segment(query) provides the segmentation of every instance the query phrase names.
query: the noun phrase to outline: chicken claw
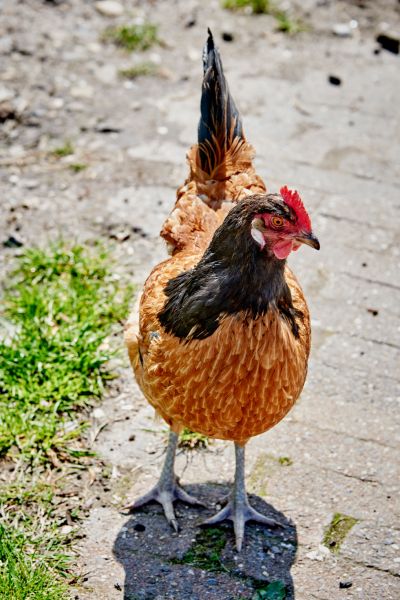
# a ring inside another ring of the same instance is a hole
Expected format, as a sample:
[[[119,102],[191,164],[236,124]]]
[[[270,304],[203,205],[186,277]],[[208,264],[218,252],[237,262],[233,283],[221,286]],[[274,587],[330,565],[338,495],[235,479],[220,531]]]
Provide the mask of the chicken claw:
[[[244,538],[245,525],[247,521],[255,521],[270,527],[282,527],[282,525],[273,519],[267,517],[260,513],[250,506],[245,488],[244,473],[244,448],[235,443],[236,464],[235,479],[234,486],[227,505],[221,509],[218,513],[201,524],[204,526],[213,525],[228,519],[233,522],[236,541],[237,552],[241,551]]]
[[[171,431],[169,436],[169,440],[166,457],[161,475],[157,484],[147,493],[139,498],[131,504],[123,508],[132,511],[141,507],[151,501],[155,501],[162,505],[166,519],[172,528],[177,532],[179,529],[173,506],[174,500],[179,500],[191,505],[206,506],[201,501],[187,493],[179,484],[174,472],[174,467],[175,455],[178,438],[177,434]]]
[[[225,507],[223,508],[216,514],[202,523],[202,526],[214,525],[225,520],[230,520],[233,522],[236,541],[236,547],[238,552],[241,552],[244,536],[245,524],[249,521],[255,521],[270,527],[276,527],[281,526],[278,522],[273,519],[267,517],[260,513],[249,505],[247,498],[241,502],[236,499],[231,499]]]

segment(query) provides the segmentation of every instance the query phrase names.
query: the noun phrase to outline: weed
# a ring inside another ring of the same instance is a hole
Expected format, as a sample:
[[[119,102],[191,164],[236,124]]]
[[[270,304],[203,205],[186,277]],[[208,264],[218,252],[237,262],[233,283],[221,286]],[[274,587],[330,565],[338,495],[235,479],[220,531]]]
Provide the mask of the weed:
[[[66,141],[63,146],[57,147],[50,153],[54,156],[58,158],[61,158],[74,154],[74,149],[70,141]]]
[[[111,41],[117,45],[129,51],[137,50],[142,51],[146,50],[160,42],[157,35],[157,26],[150,23],[145,23],[141,25],[135,24],[112,28],[107,28],[103,35],[103,40],[107,41]]]
[[[179,441],[178,445],[183,448],[190,449],[190,450],[195,449],[206,448],[209,442],[208,437],[204,435],[199,433],[193,432],[188,428],[184,428],[179,437]]]
[[[272,582],[265,586],[264,582],[263,586],[256,590],[255,594],[252,596],[252,600],[286,600],[287,592],[285,584],[281,580],[277,580]]]
[[[250,8],[253,14],[270,14],[271,10],[271,5],[270,0],[224,0],[223,7],[229,10],[240,10],[246,8]]]
[[[224,0],[223,7],[229,10],[239,10],[246,9],[255,14],[267,14],[272,16],[276,19],[277,25],[277,30],[288,34],[293,35],[305,29],[304,24],[298,19],[290,16],[288,12],[279,8],[275,3],[270,0]]]
[[[288,12],[281,10],[275,10],[273,14],[277,22],[277,30],[290,35],[294,35],[300,32],[305,30],[305,26],[303,22],[296,18],[290,16]]]
[[[143,62],[133,66],[125,69],[121,69],[118,73],[120,77],[130,80],[135,79],[141,76],[153,76],[157,74],[157,67],[153,63],[149,62]]]
[[[290,466],[293,464],[293,460],[290,457],[286,456],[279,456],[278,459],[279,464],[283,466]]]
[[[340,513],[335,513],[328,527],[326,528],[323,539],[323,544],[327,547],[334,553],[338,553],[341,545],[349,532],[358,521],[356,518]]]
[[[84,170],[88,167],[88,165],[84,163],[73,163],[69,165],[68,166],[68,167],[72,172],[77,173],[78,173]]]

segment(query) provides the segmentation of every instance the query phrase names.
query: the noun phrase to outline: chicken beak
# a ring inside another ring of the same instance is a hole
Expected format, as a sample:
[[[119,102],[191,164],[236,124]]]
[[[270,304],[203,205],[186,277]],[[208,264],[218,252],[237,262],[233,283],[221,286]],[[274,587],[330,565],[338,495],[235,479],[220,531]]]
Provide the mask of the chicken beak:
[[[313,248],[317,250],[321,249],[320,248],[320,244],[318,238],[311,232],[309,233],[305,233],[296,237],[295,240],[300,243],[308,245]]]

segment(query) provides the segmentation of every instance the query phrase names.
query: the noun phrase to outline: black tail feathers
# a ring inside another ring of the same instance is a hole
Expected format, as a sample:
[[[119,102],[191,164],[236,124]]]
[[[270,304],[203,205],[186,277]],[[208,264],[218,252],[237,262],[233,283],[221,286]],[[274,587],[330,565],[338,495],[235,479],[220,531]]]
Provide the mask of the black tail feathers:
[[[202,170],[208,173],[212,173],[231,146],[235,138],[244,138],[240,116],[229,90],[223,71],[221,59],[210,29],[208,29],[208,38],[203,51],[203,60],[204,74],[200,107],[201,113],[198,130],[199,157]]]

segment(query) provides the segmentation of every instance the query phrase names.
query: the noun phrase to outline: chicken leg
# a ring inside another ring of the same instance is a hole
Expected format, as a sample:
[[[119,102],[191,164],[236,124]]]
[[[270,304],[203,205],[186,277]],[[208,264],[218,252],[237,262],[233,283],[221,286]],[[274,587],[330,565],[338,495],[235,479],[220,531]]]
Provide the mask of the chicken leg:
[[[151,501],[156,501],[162,505],[166,519],[176,532],[178,531],[178,524],[174,513],[173,502],[178,499],[191,505],[205,506],[201,501],[187,493],[179,484],[174,471],[174,467],[178,435],[170,430],[166,456],[159,481],[150,491],[125,508],[131,511],[141,507]]]
[[[263,515],[251,507],[248,501],[247,493],[245,487],[245,448],[235,443],[235,457],[236,461],[234,485],[227,505],[215,515],[204,522],[203,525],[213,525],[228,519],[233,521],[237,551],[240,552],[243,544],[245,525],[247,521],[255,521],[270,527],[281,526],[278,522]]]

